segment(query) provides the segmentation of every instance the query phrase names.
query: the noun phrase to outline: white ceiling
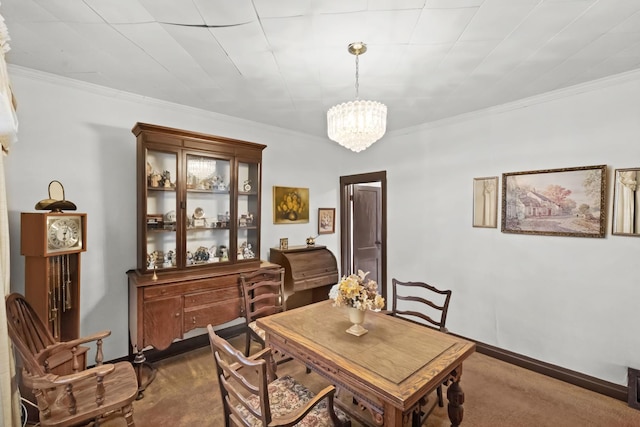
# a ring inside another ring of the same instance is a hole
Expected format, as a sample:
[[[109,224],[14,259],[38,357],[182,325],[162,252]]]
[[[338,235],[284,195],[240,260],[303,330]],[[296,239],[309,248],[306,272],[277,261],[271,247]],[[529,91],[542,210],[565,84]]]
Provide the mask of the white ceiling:
[[[326,110],[334,104],[355,99],[355,57],[347,52],[347,44],[358,40],[368,44],[368,52],[360,58],[360,98],[384,102],[388,107],[388,130],[395,130],[511,101],[640,68],[640,0],[25,0],[1,0],[0,11],[9,29],[11,50],[6,56],[9,63],[164,100],[326,137]]]

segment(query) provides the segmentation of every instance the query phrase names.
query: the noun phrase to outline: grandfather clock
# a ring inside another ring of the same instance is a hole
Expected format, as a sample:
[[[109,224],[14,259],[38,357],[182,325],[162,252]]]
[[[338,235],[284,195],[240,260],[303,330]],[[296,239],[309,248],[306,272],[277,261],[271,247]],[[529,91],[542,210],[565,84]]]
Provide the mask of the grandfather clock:
[[[64,192],[61,199],[47,199],[38,203],[36,209],[51,209],[51,212],[21,213],[21,254],[25,256],[25,297],[40,317],[47,325],[55,340],[68,341],[79,337],[80,315],[80,253],[86,251],[86,213],[64,213],[62,209],[75,209],[75,205],[71,202],[64,200]],[[52,186],[55,182],[62,188],[56,180],[50,184],[50,198]]]

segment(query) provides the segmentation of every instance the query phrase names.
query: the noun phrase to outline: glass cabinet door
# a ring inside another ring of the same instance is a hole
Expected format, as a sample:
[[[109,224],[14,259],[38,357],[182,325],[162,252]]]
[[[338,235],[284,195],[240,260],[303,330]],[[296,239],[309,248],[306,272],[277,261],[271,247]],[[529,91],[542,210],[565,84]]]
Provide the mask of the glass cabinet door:
[[[170,279],[217,273],[239,273],[260,267],[261,165],[263,151],[266,145],[137,122],[132,131],[136,136],[137,217],[138,225],[136,274],[150,276],[152,281],[162,277]]]
[[[176,251],[177,243],[177,229],[176,225],[177,199],[176,183],[177,171],[177,153],[146,149],[146,237],[147,269],[151,270],[160,269],[169,269],[177,267]]]
[[[249,260],[256,260],[259,256],[259,233],[258,233],[260,205],[259,194],[260,185],[259,180],[259,164],[255,162],[245,162],[239,161],[237,174],[238,178],[237,217],[237,237],[236,248],[237,252],[236,256],[238,261]]]
[[[221,263],[230,261],[229,247],[230,243],[231,199],[230,188],[231,178],[231,160],[202,155],[186,154],[186,251],[184,257],[186,267],[196,266],[204,264]]]

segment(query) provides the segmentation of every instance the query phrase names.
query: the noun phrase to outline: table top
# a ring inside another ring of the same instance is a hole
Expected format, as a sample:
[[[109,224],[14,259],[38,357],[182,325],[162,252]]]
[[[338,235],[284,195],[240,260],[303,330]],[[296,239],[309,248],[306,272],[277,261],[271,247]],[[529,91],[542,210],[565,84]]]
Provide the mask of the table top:
[[[264,329],[277,347],[279,342],[288,347],[297,349],[299,353],[312,358],[326,369],[335,370],[336,375],[373,393],[400,408],[407,408],[446,379],[451,370],[461,364],[463,360],[475,351],[475,343],[408,321],[379,312],[367,311],[363,327],[369,330],[367,334],[357,337],[345,332],[351,325],[346,307],[333,307],[330,300],[287,311],[258,320],[258,325]]]

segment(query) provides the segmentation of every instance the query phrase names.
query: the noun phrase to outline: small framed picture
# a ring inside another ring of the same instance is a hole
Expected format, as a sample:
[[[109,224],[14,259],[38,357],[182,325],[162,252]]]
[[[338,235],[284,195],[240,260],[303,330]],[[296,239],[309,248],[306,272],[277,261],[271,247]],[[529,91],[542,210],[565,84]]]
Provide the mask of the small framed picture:
[[[497,209],[498,177],[484,177],[482,178],[474,178],[473,197],[473,227],[497,228]]]
[[[280,238],[279,245],[279,249],[282,250],[287,250],[288,248],[288,238]]]
[[[335,233],[335,208],[318,208],[318,234],[330,234]]]
[[[612,229],[612,234],[616,235],[635,236],[640,236],[640,189],[638,185],[640,178],[640,168],[630,168],[628,169],[616,169],[614,173],[614,189]]]

